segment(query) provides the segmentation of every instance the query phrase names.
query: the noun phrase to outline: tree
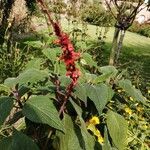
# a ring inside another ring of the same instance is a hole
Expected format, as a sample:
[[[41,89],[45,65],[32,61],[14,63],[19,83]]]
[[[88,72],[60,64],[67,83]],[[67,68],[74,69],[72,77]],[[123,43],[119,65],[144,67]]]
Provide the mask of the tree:
[[[143,9],[148,6],[146,4],[145,7],[141,9],[139,8],[144,4],[144,0],[127,0],[123,1],[117,0],[109,0],[111,1],[106,0],[105,1],[107,8],[111,14],[112,14],[116,21],[115,26],[114,24],[115,28],[114,36],[113,38],[111,50],[109,62],[109,65],[116,65],[118,62],[118,60],[123,43],[124,38],[127,30],[132,24],[135,19],[137,14]]]

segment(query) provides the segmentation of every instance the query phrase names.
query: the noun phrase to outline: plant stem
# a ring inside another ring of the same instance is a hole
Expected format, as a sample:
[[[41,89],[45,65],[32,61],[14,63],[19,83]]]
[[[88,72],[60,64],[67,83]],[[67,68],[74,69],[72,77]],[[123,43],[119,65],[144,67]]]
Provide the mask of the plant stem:
[[[52,133],[52,131],[53,130],[49,129],[48,135],[44,146],[43,149],[44,150],[46,149],[47,145]]]

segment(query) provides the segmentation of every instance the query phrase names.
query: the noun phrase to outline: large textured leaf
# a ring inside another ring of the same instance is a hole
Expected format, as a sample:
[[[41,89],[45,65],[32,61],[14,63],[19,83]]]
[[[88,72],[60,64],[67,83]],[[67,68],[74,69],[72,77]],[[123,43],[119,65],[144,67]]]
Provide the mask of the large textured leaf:
[[[108,137],[107,128],[105,126],[104,135],[104,143],[102,149],[103,150],[112,150]]]
[[[59,115],[53,103],[48,97],[44,96],[37,96],[30,98],[25,104],[23,108],[23,113],[25,116],[26,117],[30,120],[34,122],[40,123],[47,124],[52,127],[57,129],[63,131],[63,125],[59,117]]]
[[[44,55],[54,63],[57,59],[57,54],[60,52],[60,48],[45,48],[47,49],[43,49],[43,51],[42,51]]]
[[[0,100],[0,124],[1,126],[9,114],[13,106],[13,99],[9,97],[1,97]]]
[[[88,83],[93,83],[93,82],[97,76],[95,74],[85,73],[85,78]]]
[[[8,78],[4,81],[4,85],[6,85],[8,87],[13,88],[17,83],[17,79],[15,78]]]
[[[27,86],[22,86],[24,85],[20,86],[18,92],[20,97],[21,97],[28,92],[29,92],[30,88]]]
[[[80,132],[77,127],[78,126],[75,126],[70,116],[66,115],[65,115],[63,119],[64,126],[66,130],[65,134],[61,133],[63,132],[57,131],[57,135],[60,141],[59,146],[59,150],[70,150],[68,149],[75,150],[80,150],[84,149],[81,147],[84,146],[80,144],[82,139],[81,138],[83,137],[80,137],[81,135],[77,133]]]
[[[108,111],[107,116],[107,120],[106,120],[109,132],[113,142],[116,147],[120,150],[122,150],[126,149],[127,143],[127,135],[128,125],[126,120],[120,115],[112,111]]]
[[[120,80],[119,82],[119,86],[125,90],[129,95],[130,96],[134,99],[138,101],[141,101],[143,104],[146,99],[139,90],[133,87],[131,83],[131,81],[126,79],[127,80]]]
[[[78,84],[75,88],[75,92],[74,92],[77,97],[84,102],[88,101],[87,100],[86,86],[83,84]]]
[[[95,138],[91,135],[90,134],[87,130],[85,122],[81,121],[81,120],[80,118],[81,123],[81,127],[80,128],[82,136],[84,140],[84,142],[85,146],[84,144],[85,150],[94,150],[95,149],[95,145],[96,143]]]
[[[43,45],[44,44],[40,41],[28,41],[23,43],[27,44],[29,46],[36,48],[41,48]]]
[[[87,93],[88,97],[92,100],[90,101],[93,101],[100,115],[102,112],[102,111],[105,107],[105,106],[109,100],[111,100],[113,93],[111,89],[106,85],[105,84],[101,84],[99,85],[95,85],[97,86],[91,85],[89,85],[87,89]]]
[[[66,75],[66,68],[63,62],[59,63],[58,60],[55,64],[55,68],[54,73],[64,75]]]
[[[83,53],[82,55],[84,60],[85,60],[86,64],[88,64],[91,68],[93,66],[97,66],[96,62],[92,59],[92,55],[91,55],[87,53]]]
[[[114,77],[118,72],[118,70],[113,66],[102,66],[104,67],[100,67],[100,72],[104,74],[111,73],[112,73],[112,77]]]
[[[1,147],[0,149],[3,150],[31,150],[29,149],[34,150],[39,150],[38,146],[28,137],[20,132],[19,132],[16,130],[14,130],[14,132],[12,136],[10,137],[5,138],[0,141],[0,147]]]
[[[103,74],[95,78],[96,79],[92,82],[95,83],[99,83],[107,80],[107,79],[115,77],[118,71],[117,70],[114,66],[103,66],[105,67],[101,67],[100,66],[99,71]]]
[[[61,81],[61,86],[62,86],[66,87],[70,85],[71,81],[72,80],[68,77],[64,76],[60,76],[59,79],[60,83]]]
[[[34,68],[27,70],[19,75],[17,78],[18,82],[21,83],[26,83],[28,82],[33,83],[41,80],[45,80],[43,79],[48,76],[48,73],[46,71],[42,71],[37,69],[32,69]]]
[[[84,141],[83,145],[85,150],[94,150],[95,146],[95,141],[94,137],[90,135],[90,134],[87,130],[86,125],[82,117],[82,110],[75,102],[71,101],[71,103],[73,106],[78,115],[80,122],[81,125],[80,126],[81,134]]]
[[[0,139],[0,149],[3,150],[12,150],[12,137],[5,137],[7,138]]]
[[[14,130],[12,142],[12,150],[30,150],[28,149],[35,150],[39,150],[39,149],[35,143],[28,137],[20,132],[19,132],[16,130]]]
[[[37,58],[35,58],[33,59],[27,63],[25,70],[31,69],[32,68],[36,69],[40,69],[41,64],[42,60],[43,59]]]
[[[11,92],[10,88],[7,86],[3,84],[0,84],[0,92],[3,91],[9,93]]]
[[[31,82],[29,83],[33,83],[46,79],[44,78],[48,76],[48,73],[46,71],[42,71],[37,69],[32,68],[27,70],[26,70],[22,73],[16,78],[10,78],[6,79],[4,83],[6,86],[13,87],[18,83],[21,84]]]

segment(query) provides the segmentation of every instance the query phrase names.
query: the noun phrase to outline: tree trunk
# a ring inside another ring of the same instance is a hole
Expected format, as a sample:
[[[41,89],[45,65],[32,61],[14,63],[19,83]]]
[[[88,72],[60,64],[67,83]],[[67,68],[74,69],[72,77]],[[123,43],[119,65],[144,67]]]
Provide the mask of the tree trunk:
[[[115,28],[114,37],[113,38],[111,50],[110,55],[109,61],[109,65],[112,65],[113,66],[115,61],[115,57],[118,44],[118,40],[120,29],[119,28]]]
[[[118,47],[116,52],[116,56],[115,63],[116,65],[118,62],[118,61],[120,54],[123,44],[124,36],[125,38],[125,33],[126,31],[125,30],[121,30],[121,32],[119,40]]]

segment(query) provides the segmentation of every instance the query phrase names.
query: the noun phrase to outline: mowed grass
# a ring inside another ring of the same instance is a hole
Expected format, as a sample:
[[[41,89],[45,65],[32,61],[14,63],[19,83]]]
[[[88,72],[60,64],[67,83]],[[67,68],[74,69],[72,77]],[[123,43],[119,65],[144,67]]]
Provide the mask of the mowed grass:
[[[124,46],[122,51],[126,51],[127,54],[127,52],[140,56],[138,55],[150,56],[150,38],[148,38],[144,36],[142,36],[138,34],[127,31],[124,39],[123,46]],[[93,39],[93,40],[97,38],[96,31],[97,33],[97,27],[93,25],[88,25],[87,28],[87,33],[89,37],[89,39]],[[114,28],[112,27],[110,27],[107,34],[106,33],[106,38],[105,42],[108,43],[108,47],[109,49],[113,38],[114,32]],[[65,20],[64,22],[63,20],[62,25],[67,31],[69,28],[70,32],[73,28],[73,26],[72,26],[68,28],[67,27],[66,25],[68,24]],[[76,26],[76,28],[78,28],[82,30],[82,26],[80,25]],[[98,30],[100,31],[102,29],[103,32],[105,30],[100,27]]]
[[[145,86],[150,86],[150,38],[145,37],[138,34],[127,31],[123,42],[123,47],[121,53],[120,60],[122,63],[126,63],[128,64],[123,67],[125,68],[129,68],[130,72],[131,71],[135,69],[135,74],[140,72],[140,73],[142,77],[145,81]],[[115,28],[111,27],[106,34],[104,55],[105,55],[104,59],[108,60],[109,58],[110,51],[114,33],[114,29]],[[87,30],[86,32],[89,40],[96,40],[97,38],[96,32],[97,32],[97,27],[93,25],[87,25]],[[69,26],[66,24],[69,24],[65,21],[62,21],[62,25],[67,32],[72,31],[73,27],[73,25]],[[74,27],[81,29],[79,30],[82,30],[82,25],[78,25]],[[100,27],[98,30],[104,32],[104,28]],[[130,62],[129,64],[127,63]]]

